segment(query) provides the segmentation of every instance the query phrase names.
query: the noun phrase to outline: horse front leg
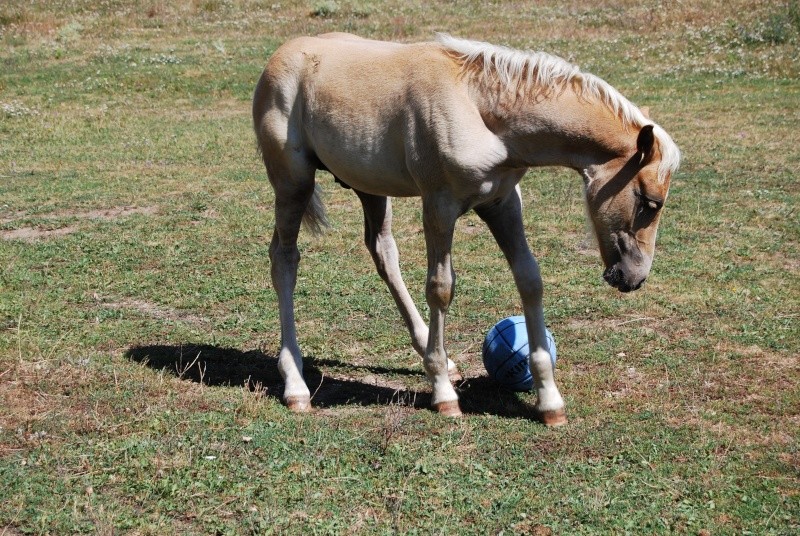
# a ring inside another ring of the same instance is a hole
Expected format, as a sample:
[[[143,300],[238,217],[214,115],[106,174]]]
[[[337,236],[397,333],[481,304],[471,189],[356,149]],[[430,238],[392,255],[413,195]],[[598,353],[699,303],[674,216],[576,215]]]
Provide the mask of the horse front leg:
[[[399,253],[392,232],[392,211],[391,198],[364,193],[356,190],[363,207],[365,231],[364,242],[375,264],[377,272],[387,285],[410,334],[413,347],[419,355],[424,357],[429,337],[429,330],[418,310],[403,280],[399,264]],[[448,370],[451,381],[459,381],[461,377],[455,364],[448,358]]]
[[[542,422],[549,426],[558,426],[567,422],[564,402],[555,382],[553,368],[546,338],[543,307],[543,284],[538,265],[530,250],[525,238],[520,199],[517,191],[513,191],[501,203],[476,208],[476,213],[485,221],[510,265],[522,301],[531,351],[529,358],[529,362],[538,398],[536,408]]]
[[[430,311],[430,321],[429,334],[423,360],[426,373],[432,385],[432,407],[442,414],[455,417],[462,415],[456,392],[451,383],[448,372],[448,358],[445,348],[444,335],[445,317],[453,297],[455,286],[455,274],[452,268],[451,251],[455,222],[460,213],[457,206],[445,199],[439,198],[423,199],[423,221],[428,257],[428,269],[426,287],[426,298]]]

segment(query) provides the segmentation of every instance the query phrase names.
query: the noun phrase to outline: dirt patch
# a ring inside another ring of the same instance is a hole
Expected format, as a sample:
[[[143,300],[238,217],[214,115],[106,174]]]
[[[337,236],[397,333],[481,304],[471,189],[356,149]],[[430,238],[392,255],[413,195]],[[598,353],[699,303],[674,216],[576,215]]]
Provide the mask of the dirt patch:
[[[139,214],[144,215],[155,215],[158,211],[157,207],[150,206],[148,207],[115,207],[107,209],[99,209],[88,211],[79,212],[71,211],[65,211],[54,214],[58,217],[73,217],[81,219],[90,219],[113,220]]]
[[[47,361],[26,362],[19,360],[0,372],[0,404],[4,409],[0,422],[0,426],[6,433],[4,438],[0,440],[0,457],[40,444],[51,439],[43,429],[43,423],[59,412],[61,407],[60,400],[56,402],[59,394],[35,388],[51,370]]]
[[[102,303],[102,307],[110,309],[125,310],[132,310],[149,317],[161,320],[179,321],[197,325],[205,325],[210,321],[206,318],[183,311],[154,304],[143,300],[131,299],[124,299],[119,301]]]
[[[662,322],[658,319],[653,317],[643,316],[629,316],[625,318],[594,319],[578,318],[570,319],[566,325],[568,329],[578,331],[612,331],[622,329],[627,329],[626,326],[633,326],[645,329],[655,330],[653,329]]]
[[[0,225],[4,225],[6,224],[22,218],[26,216],[25,212],[19,211],[15,211],[13,212],[9,212],[0,217]],[[7,207],[3,206],[5,207],[0,207],[0,215],[4,212]]]
[[[33,241],[42,238],[47,238],[66,235],[74,232],[79,228],[76,226],[67,226],[51,230],[41,230],[30,227],[24,227],[12,230],[0,232],[0,236],[5,240],[14,240]]]
[[[60,211],[41,216],[46,219],[76,218],[82,220],[97,220],[110,221],[136,215],[155,215],[158,211],[157,207],[116,207],[105,209],[99,209],[87,211]],[[10,230],[0,231],[0,238],[7,240],[19,240],[31,242],[36,240],[67,235],[80,230],[80,225],[68,225],[54,229],[42,229],[28,226]],[[8,217],[0,220],[1,224],[7,224],[26,216],[22,213],[14,213],[10,219]]]

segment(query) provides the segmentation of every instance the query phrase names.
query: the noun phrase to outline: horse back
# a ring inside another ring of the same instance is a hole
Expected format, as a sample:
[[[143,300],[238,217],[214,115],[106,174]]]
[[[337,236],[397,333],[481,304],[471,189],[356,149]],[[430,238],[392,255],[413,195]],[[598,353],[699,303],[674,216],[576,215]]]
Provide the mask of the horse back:
[[[447,170],[435,168],[434,162],[465,169],[471,167],[483,148],[490,146],[485,138],[490,135],[460,75],[460,65],[437,43],[402,44],[369,40],[346,34],[327,34],[317,37],[301,37],[288,42],[276,51],[266,66],[254,98],[254,116],[256,127],[276,148],[289,147],[302,153],[318,169],[327,169],[351,187],[376,195],[409,196],[420,195],[430,182],[447,175]]]

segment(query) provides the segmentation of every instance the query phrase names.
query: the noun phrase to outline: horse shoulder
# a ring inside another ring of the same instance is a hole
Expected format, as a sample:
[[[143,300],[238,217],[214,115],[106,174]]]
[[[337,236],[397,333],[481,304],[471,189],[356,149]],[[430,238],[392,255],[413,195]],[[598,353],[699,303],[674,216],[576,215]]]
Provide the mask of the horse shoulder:
[[[436,45],[432,44],[415,52],[416,67],[410,81],[414,107],[420,114],[426,114],[423,125],[428,131],[429,141],[453,173],[485,177],[505,161],[508,155],[505,146],[501,140],[487,125],[465,79],[461,75],[460,66]]]

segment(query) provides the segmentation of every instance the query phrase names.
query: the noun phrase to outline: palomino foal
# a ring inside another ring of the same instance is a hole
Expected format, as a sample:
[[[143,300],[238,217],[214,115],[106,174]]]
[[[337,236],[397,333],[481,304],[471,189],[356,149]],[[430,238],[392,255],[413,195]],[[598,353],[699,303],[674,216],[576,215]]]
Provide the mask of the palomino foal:
[[[432,386],[432,406],[443,415],[461,415],[458,398],[447,373],[453,366],[445,352],[444,323],[456,279],[450,262],[455,219],[472,209],[485,221],[510,265],[522,302],[532,351],[529,360],[538,398],[536,408],[542,421],[551,426],[566,423],[564,403],[555,382],[546,343],[542,299],[542,277],[525,239],[517,184],[529,167],[557,165],[573,168],[583,176],[588,211],[596,233],[608,283],[624,292],[639,289],[650,271],[658,223],[672,176],[679,164],[679,151],[668,135],[607,83],[556,57],[441,36],[436,41],[409,45],[365,40],[345,33],[298,38],[281,46],[270,59],[254,92],[253,115],[257,139],[275,195],[275,227],[270,249],[272,279],[278,298],[282,341],[278,364],[285,382],[284,401],[295,412],[311,408],[310,393],[302,375],[302,358],[296,335],[293,298],[299,259],[297,237],[302,220],[314,231],[327,224],[315,184],[315,171],[326,170],[357,193],[365,214],[365,242],[403,317]],[[425,325],[400,275],[397,249],[391,231],[391,200],[393,196],[421,196],[428,261],[426,300],[430,310],[429,326]]]

